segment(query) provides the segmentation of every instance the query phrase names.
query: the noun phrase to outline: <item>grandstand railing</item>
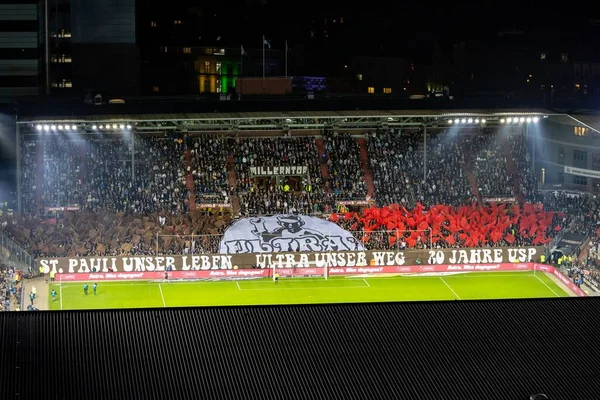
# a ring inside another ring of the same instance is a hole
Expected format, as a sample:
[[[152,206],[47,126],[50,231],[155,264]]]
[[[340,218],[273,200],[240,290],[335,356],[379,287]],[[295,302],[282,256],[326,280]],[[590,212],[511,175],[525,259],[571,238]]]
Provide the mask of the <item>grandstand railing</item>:
[[[34,258],[20,246],[2,232],[0,235],[0,258],[6,263],[19,269],[25,268],[35,270],[36,263]]]

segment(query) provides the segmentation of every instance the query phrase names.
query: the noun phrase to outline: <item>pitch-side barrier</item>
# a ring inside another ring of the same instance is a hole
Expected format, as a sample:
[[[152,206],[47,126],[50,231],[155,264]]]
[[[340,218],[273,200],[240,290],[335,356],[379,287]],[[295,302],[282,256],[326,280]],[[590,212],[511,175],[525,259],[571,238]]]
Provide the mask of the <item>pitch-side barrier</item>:
[[[577,296],[586,296],[585,292],[578,287],[553,266],[534,263],[501,263],[497,264],[472,264],[393,266],[332,267],[325,272],[325,268],[277,268],[277,272],[281,277],[324,276],[367,276],[391,274],[395,275],[402,274],[439,273],[510,271],[525,271],[529,270],[546,272],[555,276]],[[273,269],[213,269],[205,270],[168,271],[168,280],[189,280],[250,279],[267,278],[272,277]],[[56,280],[60,282],[145,280],[160,280],[165,278],[165,271],[139,272],[94,273],[65,273],[56,275]]]

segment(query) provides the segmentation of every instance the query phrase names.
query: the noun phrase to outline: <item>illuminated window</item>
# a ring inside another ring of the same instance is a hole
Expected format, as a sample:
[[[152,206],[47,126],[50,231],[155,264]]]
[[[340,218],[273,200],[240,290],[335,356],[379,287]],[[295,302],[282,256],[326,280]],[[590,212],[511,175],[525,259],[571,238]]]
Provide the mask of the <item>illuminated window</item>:
[[[174,20],[174,25],[182,25],[182,21],[180,20]]]
[[[168,51],[168,47],[166,46],[162,46],[161,49],[162,52],[167,53]]]
[[[357,74],[357,79],[360,81],[364,80],[363,79],[363,75],[361,74]]]
[[[372,94],[376,92],[375,91],[374,87],[368,87],[368,93]]]
[[[210,61],[205,61],[204,68],[205,66],[205,69],[204,73],[210,73]]]
[[[340,17],[340,23],[343,23],[344,22],[344,18],[342,17]]]
[[[216,64],[216,74],[221,74],[221,64],[222,63],[218,62]]]
[[[580,84],[575,84],[575,88],[578,89],[580,89]]]
[[[392,93],[392,89],[390,88],[384,88],[383,91],[383,93],[387,94],[391,94]]]
[[[184,47],[183,49],[183,53],[186,54],[191,54],[191,48],[189,47]]]
[[[561,61],[563,62],[567,62],[568,60],[568,54],[566,53],[562,53],[561,56]]]
[[[540,60],[545,60],[546,58],[546,53],[540,53]]]
[[[153,92],[159,92],[160,90],[159,86],[153,86],[152,89]]]
[[[66,55],[62,54],[63,55],[52,55],[51,58],[51,62],[54,63],[71,63],[72,61],[72,59],[70,55]]]
[[[152,28],[156,28],[157,26],[157,22],[155,21],[151,21],[151,26]]]
[[[588,129],[584,127],[576,126],[574,128],[574,135],[577,136],[586,136],[588,132]]]
[[[72,88],[72,83],[70,80],[66,79],[62,79],[62,80],[57,82],[57,81],[52,82],[51,86],[54,88]]]

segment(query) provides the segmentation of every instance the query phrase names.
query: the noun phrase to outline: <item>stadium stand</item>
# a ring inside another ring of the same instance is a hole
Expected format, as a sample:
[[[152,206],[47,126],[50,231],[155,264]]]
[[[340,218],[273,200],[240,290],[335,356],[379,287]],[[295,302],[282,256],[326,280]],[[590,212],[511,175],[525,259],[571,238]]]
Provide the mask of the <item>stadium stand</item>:
[[[336,131],[324,131],[324,137],[325,159],[329,169],[330,179],[331,186],[335,195],[341,198],[352,199],[360,198],[364,199],[367,192],[364,180],[364,172],[361,167],[360,158],[360,150],[357,140],[349,134]]]
[[[378,204],[383,205],[396,203],[411,207],[415,206],[417,202],[425,204],[436,204],[459,205],[464,204],[473,197],[466,176],[466,168],[463,153],[459,142],[454,138],[448,139],[445,131],[434,133],[429,136],[427,147],[427,154],[428,166],[426,180],[424,176],[423,132],[419,130],[406,130],[400,132],[386,131],[378,132],[367,135],[370,160],[370,165],[374,173]]]
[[[193,175],[196,203],[218,203],[222,202],[226,203],[230,200],[228,194],[229,190],[228,165],[227,167],[229,153],[227,145],[227,139],[224,137],[219,137],[202,135],[191,137],[187,140],[191,155],[191,165],[187,168]]]
[[[36,313],[0,313],[3,334],[0,343],[0,399],[81,399],[83,392],[86,399],[164,399],[243,399],[435,399],[486,400],[527,399],[533,394],[544,393],[551,399],[596,399],[600,390],[600,381],[594,368],[600,349],[599,341],[593,339],[600,324],[600,298],[595,298],[536,300],[435,302],[373,304],[163,309]],[[585,310],[586,323],[574,324],[573,319]],[[29,374],[35,368],[41,368],[52,373]]]

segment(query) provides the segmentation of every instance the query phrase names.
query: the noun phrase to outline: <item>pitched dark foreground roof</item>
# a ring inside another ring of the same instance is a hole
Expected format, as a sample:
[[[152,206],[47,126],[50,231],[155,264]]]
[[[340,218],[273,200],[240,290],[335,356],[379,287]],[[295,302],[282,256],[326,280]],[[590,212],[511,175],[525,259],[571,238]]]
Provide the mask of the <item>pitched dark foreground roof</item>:
[[[0,399],[380,399],[503,399],[528,399],[531,394],[543,392],[553,400],[600,400],[599,360],[600,298],[543,300],[415,303],[133,310],[80,312],[4,313],[0,315]]]

